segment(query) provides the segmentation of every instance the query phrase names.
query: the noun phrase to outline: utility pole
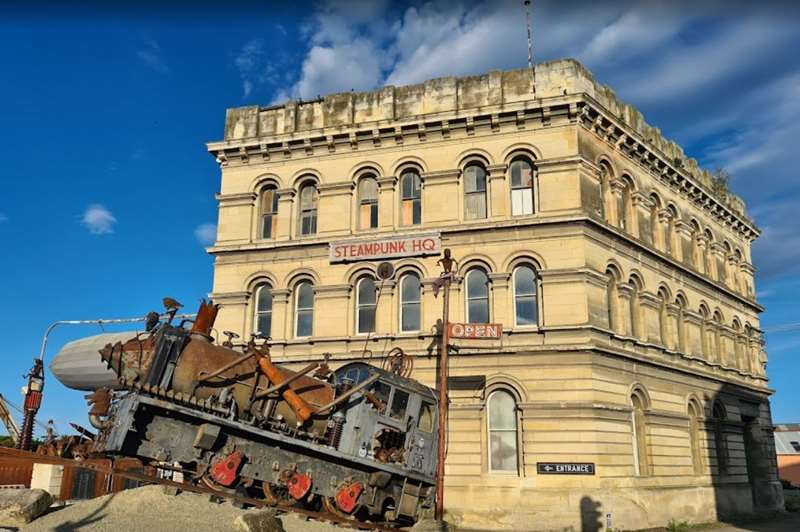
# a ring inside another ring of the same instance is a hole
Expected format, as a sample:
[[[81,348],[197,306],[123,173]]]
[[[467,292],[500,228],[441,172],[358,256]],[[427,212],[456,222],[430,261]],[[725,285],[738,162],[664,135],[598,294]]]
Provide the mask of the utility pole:
[[[443,288],[443,310],[440,349],[440,364],[438,380],[439,398],[439,410],[438,423],[439,421],[436,483],[435,516],[436,520],[441,520],[443,515],[444,479],[447,437],[448,411],[448,382],[449,378],[448,367],[449,343],[449,302],[450,288],[453,275],[452,269],[456,262],[451,256],[451,251],[448,247],[444,252],[444,257],[437,262],[442,265],[443,270],[439,282]]]
[[[524,0],[523,5],[524,3],[526,14],[527,42],[528,50],[528,64],[531,74],[531,92],[535,94],[535,72],[533,60],[533,53],[532,40],[531,27],[530,10],[531,0]]]

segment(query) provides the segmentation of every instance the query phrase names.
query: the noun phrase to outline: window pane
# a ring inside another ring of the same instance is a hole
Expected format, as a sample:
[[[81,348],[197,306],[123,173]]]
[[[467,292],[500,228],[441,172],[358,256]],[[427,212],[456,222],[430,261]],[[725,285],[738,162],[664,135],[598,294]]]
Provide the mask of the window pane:
[[[370,223],[369,228],[378,228],[378,207],[377,203],[373,203],[370,207]]]
[[[471,270],[467,276],[467,285],[468,297],[471,298],[488,297],[488,279],[485,273],[481,270]]]
[[[376,301],[376,287],[373,279],[368,277],[360,280],[358,284],[358,305],[374,304]]]
[[[465,197],[465,219],[482,219],[486,217],[486,198],[484,192],[474,192],[472,193],[468,193]]]
[[[402,331],[416,331],[420,330],[420,303],[409,303],[402,305],[401,327]]]
[[[401,420],[405,417],[405,413],[408,405],[409,394],[403,390],[395,389],[394,395],[389,413],[390,417]]]
[[[413,218],[412,222],[415,226],[421,223],[421,200],[418,198],[413,200]]]
[[[418,418],[418,426],[419,430],[426,432],[433,432],[434,412],[433,404],[423,401],[421,405],[420,412]]]
[[[407,199],[420,198],[420,178],[415,172],[411,172],[403,174],[401,185],[401,198],[405,200]]]
[[[297,329],[296,336],[301,337],[311,336],[312,334],[313,315],[311,310],[299,310],[297,318]]]
[[[262,238],[273,238],[273,215],[268,214],[263,216],[262,234]]]
[[[313,288],[311,284],[307,282],[304,282],[299,284],[297,289],[298,293],[297,298],[297,304],[298,308],[305,309],[309,309],[313,308]]]
[[[257,292],[257,308],[258,312],[271,311],[272,307],[272,297],[271,288],[267,285],[259,288]]]
[[[358,333],[367,333],[375,331],[375,306],[369,306],[367,307],[360,307],[358,311]]]
[[[403,302],[415,302],[420,300],[420,282],[418,276],[409,274],[403,277],[401,285],[401,298]]]
[[[515,400],[508,392],[502,391],[496,391],[491,394],[489,401],[489,426],[490,430],[516,430],[516,417]]]
[[[533,170],[531,165],[528,161],[522,160],[517,160],[511,163],[511,180],[513,188],[528,187],[532,187],[532,182]]]
[[[488,300],[470,300],[468,307],[468,321],[471,323],[489,323]]]
[[[373,178],[363,178],[359,183],[359,194],[361,202],[371,200],[377,200],[378,196],[378,188],[376,180]]]
[[[515,272],[514,284],[515,294],[518,295],[531,295],[536,293],[536,281],[534,272],[532,268],[525,266],[520,266]]]
[[[486,176],[485,171],[480,165],[470,165],[464,169],[464,182],[465,192],[469,193],[471,192],[486,191]]]
[[[495,471],[517,471],[517,445],[516,432],[505,431],[501,432],[490,432],[490,449],[491,469]]]
[[[516,325],[532,325],[537,323],[536,313],[537,315],[536,300],[534,296],[518,296],[516,300]]]
[[[259,313],[257,319],[257,332],[261,333],[262,335],[269,336],[271,335],[271,312],[267,312],[265,313]]]

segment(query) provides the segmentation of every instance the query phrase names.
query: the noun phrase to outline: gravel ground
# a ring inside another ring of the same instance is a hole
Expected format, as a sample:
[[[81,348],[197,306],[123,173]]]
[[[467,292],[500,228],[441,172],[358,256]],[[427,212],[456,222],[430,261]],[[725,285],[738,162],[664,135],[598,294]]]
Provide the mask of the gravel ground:
[[[221,504],[209,502],[208,496],[185,492],[175,496],[165,494],[162,486],[147,486],[80,502],[51,512],[19,530],[26,532],[65,531],[76,530],[98,532],[157,532],[163,530],[190,530],[194,532],[215,531],[233,531],[236,517],[249,511],[238,509],[226,502]],[[291,514],[279,516],[287,532],[342,532],[348,529],[325,523],[303,519]]]

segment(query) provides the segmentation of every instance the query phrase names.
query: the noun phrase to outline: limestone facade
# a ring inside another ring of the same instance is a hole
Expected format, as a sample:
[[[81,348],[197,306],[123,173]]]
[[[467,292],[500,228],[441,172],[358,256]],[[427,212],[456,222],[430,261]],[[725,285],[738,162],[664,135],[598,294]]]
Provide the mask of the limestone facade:
[[[436,233],[457,259],[459,280],[453,284],[450,315],[458,323],[481,317],[505,325],[500,341],[457,341],[461,350],[453,355],[445,504],[451,518],[468,526],[525,530],[583,526],[609,518],[614,528],[647,528],[675,519],[700,522],[727,515],[783,506],[776,471],[769,396],[751,262],[751,243],[759,234],[738,197],[713,188],[711,178],[629,106],[621,103],[579,64],[567,59],[527,69],[463,78],[444,78],[409,87],[387,87],[375,92],[327,96],[319,101],[228,109],[224,140],[207,145],[222,169],[217,242],[208,251],[216,258],[212,298],[223,305],[216,326],[247,337],[259,328],[271,337],[275,359],[300,364],[329,355],[333,364],[369,357],[377,362],[395,345],[414,356],[414,377],[433,387],[436,369],[436,322],[443,310],[431,287],[440,272],[435,255],[393,260],[397,272],[391,280],[375,283],[376,261],[330,263],[327,243],[348,238],[368,242],[388,236]],[[590,462],[596,464],[596,475],[537,475],[537,462]]]

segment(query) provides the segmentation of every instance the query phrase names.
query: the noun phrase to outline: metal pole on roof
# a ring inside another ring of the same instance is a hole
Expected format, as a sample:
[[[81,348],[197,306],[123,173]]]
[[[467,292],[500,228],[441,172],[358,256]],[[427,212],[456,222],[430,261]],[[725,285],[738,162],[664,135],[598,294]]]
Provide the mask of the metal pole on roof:
[[[531,72],[531,92],[535,94],[535,72],[533,60],[532,34],[531,29],[531,19],[530,12],[531,0],[524,0],[523,5],[524,3],[526,14],[527,40],[528,52],[528,66]]]

